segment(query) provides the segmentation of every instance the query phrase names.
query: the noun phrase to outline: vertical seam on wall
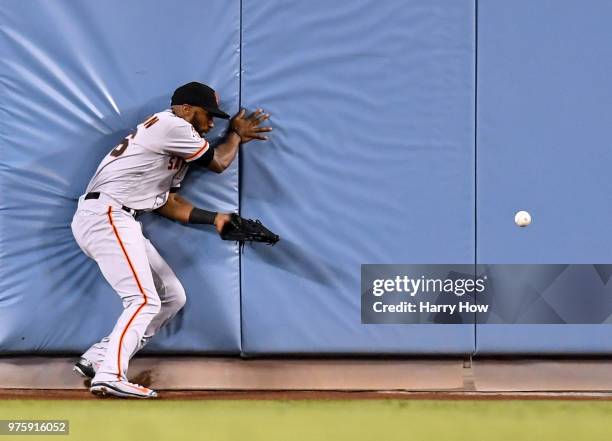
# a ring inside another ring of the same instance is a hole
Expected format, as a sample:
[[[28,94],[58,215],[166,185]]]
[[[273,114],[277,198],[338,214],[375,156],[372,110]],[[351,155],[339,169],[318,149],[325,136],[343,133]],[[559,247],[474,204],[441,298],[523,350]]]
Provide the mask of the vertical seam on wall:
[[[474,66],[474,245],[474,262],[475,276],[477,276],[478,260],[478,198],[477,194],[478,190],[477,171],[478,147],[478,23],[479,19],[478,14],[478,0],[475,0],[474,7],[475,17],[475,23],[474,46],[475,51]],[[477,351],[477,335],[478,327],[477,316],[475,313],[474,328],[474,346],[473,355],[476,355]]]
[[[4,199],[4,192],[0,192],[0,285],[2,290],[0,292],[5,292],[4,286],[6,278],[2,269],[7,267],[3,264],[5,253],[2,246],[8,235],[5,233],[4,222],[1,220],[7,215],[6,210],[1,208],[6,206]],[[7,147],[8,142],[4,128],[4,118],[0,118],[0,153],[4,158],[4,151]],[[1,96],[6,96],[9,88],[2,72],[0,70],[0,90],[2,90]],[[7,167],[3,160],[0,164],[0,188],[6,188],[2,178]],[[0,29],[0,35],[3,39],[0,43],[0,49],[3,48],[3,41],[5,41],[6,36],[3,25]],[[3,13],[0,22],[2,24],[8,23],[8,17],[5,17]],[[0,108],[0,113],[6,113],[3,104]],[[0,68],[4,68],[6,64],[2,63]],[[6,78],[8,81],[8,72]]]
[[[242,54],[243,46],[242,42],[243,22],[242,18],[243,12],[243,0],[239,0],[239,74],[238,78],[239,98],[239,112],[242,107]],[[242,296],[242,256],[241,247],[237,245],[239,250],[238,257],[238,270],[239,292],[239,309],[240,344],[240,351],[241,357],[243,352],[243,319]],[[243,146],[239,145],[238,160],[238,212],[241,213],[242,183],[242,158],[239,152]]]
[[[243,20],[243,16],[242,18],[243,10],[243,1],[239,0],[239,85],[238,83],[239,91],[239,111],[242,107],[242,42]]]

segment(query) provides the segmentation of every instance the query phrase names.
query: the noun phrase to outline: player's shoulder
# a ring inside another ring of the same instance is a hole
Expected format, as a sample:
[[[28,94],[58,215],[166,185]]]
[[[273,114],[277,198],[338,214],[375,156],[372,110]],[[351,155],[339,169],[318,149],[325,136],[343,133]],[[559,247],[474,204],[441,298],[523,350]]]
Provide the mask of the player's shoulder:
[[[184,119],[175,115],[170,108],[169,110],[159,113],[163,114],[163,118],[166,118],[165,123],[167,128],[167,132],[171,138],[175,137],[193,139],[197,141],[201,141],[201,137],[195,129],[193,125]]]
[[[160,142],[165,145],[170,144],[178,140],[181,142],[187,141],[201,142],[201,138],[192,125],[184,119],[175,115],[170,108],[149,116],[142,124],[138,126],[138,132],[141,133],[143,138],[139,140],[143,142],[144,139],[159,143]]]

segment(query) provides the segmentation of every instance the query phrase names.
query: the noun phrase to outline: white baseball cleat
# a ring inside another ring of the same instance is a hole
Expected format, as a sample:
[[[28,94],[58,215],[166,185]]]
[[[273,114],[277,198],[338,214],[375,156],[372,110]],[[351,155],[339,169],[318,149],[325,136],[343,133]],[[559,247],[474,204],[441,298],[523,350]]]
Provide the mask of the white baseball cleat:
[[[100,381],[96,382],[92,382],[90,389],[91,393],[97,396],[105,396],[110,395],[127,398],[156,398],[158,395],[156,391],[137,384],[131,383],[127,381]]]

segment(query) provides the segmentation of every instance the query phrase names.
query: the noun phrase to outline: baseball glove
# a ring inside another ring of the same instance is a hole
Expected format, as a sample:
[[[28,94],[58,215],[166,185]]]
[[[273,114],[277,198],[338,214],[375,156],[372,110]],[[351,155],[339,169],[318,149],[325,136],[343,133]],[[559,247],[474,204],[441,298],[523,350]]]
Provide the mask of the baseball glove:
[[[242,247],[247,242],[261,242],[273,245],[279,241],[280,237],[269,230],[258,220],[247,219],[243,218],[237,214],[233,213],[231,216],[230,222],[226,224],[221,234],[222,240],[237,241]]]

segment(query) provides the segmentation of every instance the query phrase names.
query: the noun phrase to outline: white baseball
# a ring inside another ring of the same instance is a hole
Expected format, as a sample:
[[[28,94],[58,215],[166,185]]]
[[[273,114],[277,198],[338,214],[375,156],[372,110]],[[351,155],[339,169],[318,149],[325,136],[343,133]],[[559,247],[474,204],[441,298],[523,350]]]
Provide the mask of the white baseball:
[[[516,225],[520,227],[524,227],[528,226],[531,222],[532,219],[530,214],[526,211],[518,211],[515,216],[515,221]]]

